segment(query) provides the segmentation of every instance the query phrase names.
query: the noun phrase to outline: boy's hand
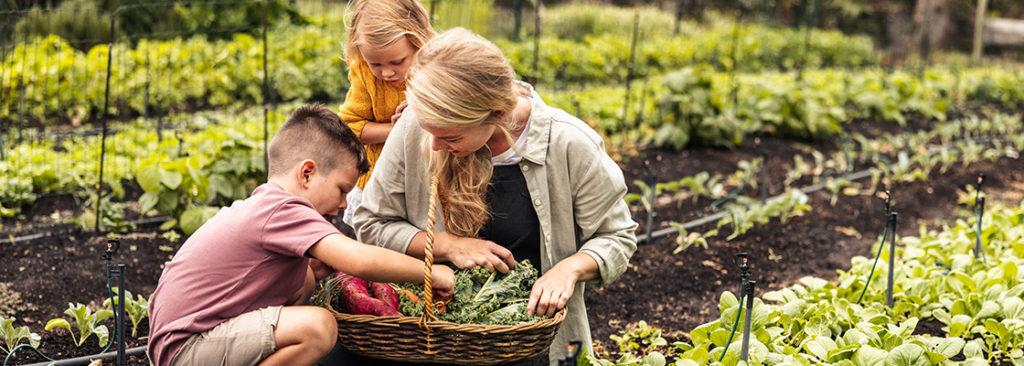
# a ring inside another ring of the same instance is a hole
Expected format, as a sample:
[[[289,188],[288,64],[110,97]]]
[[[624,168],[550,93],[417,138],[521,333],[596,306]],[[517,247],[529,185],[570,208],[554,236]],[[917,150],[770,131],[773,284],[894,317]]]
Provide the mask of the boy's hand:
[[[391,123],[393,124],[397,122],[400,118],[402,115],[404,110],[408,105],[407,101],[405,100],[404,100],[396,107],[395,112],[391,118]]]
[[[318,281],[333,273],[337,272],[337,271],[325,263],[319,260],[314,258],[309,258],[309,266],[313,273],[316,280]]]
[[[432,286],[433,292],[441,298],[448,298],[452,296],[454,287],[455,278],[453,270],[446,265],[442,265],[434,264],[432,271]]]

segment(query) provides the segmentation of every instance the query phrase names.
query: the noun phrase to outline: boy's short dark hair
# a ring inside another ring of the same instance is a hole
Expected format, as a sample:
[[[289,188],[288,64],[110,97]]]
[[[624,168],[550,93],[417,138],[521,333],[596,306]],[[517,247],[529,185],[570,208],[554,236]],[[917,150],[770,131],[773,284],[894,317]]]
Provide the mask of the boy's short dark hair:
[[[285,173],[296,164],[305,159],[310,159],[316,162],[321,174],[330,174],[342,161],[345,154],[352,158],[360,174],[367,172],[370,167],[363,144],[351,129],[342,121],[338,115],[323,105],[318,103],[303,106],[294,111],[276,133],[268,147],[269,165],[268,176],[276,176]]]

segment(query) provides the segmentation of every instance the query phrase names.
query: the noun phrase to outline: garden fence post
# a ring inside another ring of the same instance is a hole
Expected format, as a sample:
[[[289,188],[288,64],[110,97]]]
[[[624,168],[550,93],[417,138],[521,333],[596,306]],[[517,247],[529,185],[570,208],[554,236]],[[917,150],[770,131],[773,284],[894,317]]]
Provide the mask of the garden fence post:
[[[747,281],[745,288],[746,306],[747,308],[745,315],[744,324],[744,334],[742,339],[741,348],[740,360],[745,362],[748,361],[748,356],[751,327],[751,321],[753,309],[753,305],[754,291],[756,283],[755,281]]]
[[[512,34],[510,36],[511,40],[517,42],[521,40],[522,14],[523,0],[513,0],[514,26]]]
[[[760,173],[761,180],[759,184],[760,188],[761,201],[762,205],[767,199],[768,194],[767,185],[768,178],[767,175],[767,157],[762,148],[761,147],[761,141],[759,137],[754,138],[756,155],[761,159],[761,175]]]
[[[625,81],[625,97],[622,120],[621,122],[623,126],[626,126],[631,95],[630,86],[633,75],[633,69],[635,53],[639,30],[639,12],[634,12],[634,23],[633,32],[630,51],[627,63],[627,73]]]
[[[650,168],[650,160],[645,160],[644,173],[645,171],[645,183],[647,184],[649,192],[648,203],[650,207],[647,217],[647,226],[646,243],[650,245],[653,241],[653,218],[655,214],[655,187],[657,183],[657,178]]]
[[[534,21],[534,48],[532,64],[532,78],[531,83],[536,87],[539,83],[540,79],[538,74],[540,45],[541,23],[541,13],[542,2],[538,0],[535,4]]]
[[[895,249],[896,227],[898,212],[892,212],[888,217],[888,223],[891,231],[890,236],[889,258],[888,279],[887,284],[886,303],[887,307],[892,308],[893,304],[893,289],[894,283],[895,261],[894,263]]]
[[[107,67],[104,105],[101,120],[101,147],[98,182],[96,188],[97,192],[96,197],[95,221],[94,228],[98,231],[100,227],[101,206],[104,169],[105,151],[105,142],[107,135],[107,125],[109,106],[110,82],[112,71],[112,66],[113,48],[115,36],[115,21],[117,13],[123,8],[120,7],[110,14],[110,28],[109,33]]]

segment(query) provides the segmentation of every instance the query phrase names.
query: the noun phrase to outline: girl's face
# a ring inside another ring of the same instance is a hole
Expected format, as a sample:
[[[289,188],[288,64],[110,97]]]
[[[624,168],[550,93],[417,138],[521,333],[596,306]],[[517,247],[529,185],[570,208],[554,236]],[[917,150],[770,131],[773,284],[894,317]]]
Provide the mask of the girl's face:
[[[492,124],[484,124],[472,127],[439,127],[430,125],[419,120],[422,128],[431,134],[431,147],[433,151],[447,150],[457,157],[465,157],[478,151],[494,137],[497,127]]]
[[[404,82],[413,57],[416,51],[415,47],[409,42],[407,38],[403,37],[401,39],[387,46],[380,48],[375,48],[364,45],[359,47],[360,52],[375,78],[391,83],[396,84]]]

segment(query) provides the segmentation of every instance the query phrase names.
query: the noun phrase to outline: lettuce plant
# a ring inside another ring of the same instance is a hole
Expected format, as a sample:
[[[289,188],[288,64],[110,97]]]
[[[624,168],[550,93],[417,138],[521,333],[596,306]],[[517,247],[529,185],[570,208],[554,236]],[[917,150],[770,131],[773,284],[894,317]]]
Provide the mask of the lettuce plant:
[[[149,303],[148,299],[137,293],[134,298],[131,292],[125,289],[125,313],[131,321],[133,326],[131,334],[133,338],[137,336],[137,328],[139,323],[145,318],[149,317],[148,308]],[[103,305],[113,308],[117,303],[117,297],[115,297],[113,302],[109,299],[105,300]],[[118,288],[114,287],[113,292],[118,294]]]
[[[2,350],[8,355],[12,350],[24,340],[27,339],[31,347],[38,347],[42,338],[38,334],[30,332],[29,328],[25,326],[14,328],[12,324],[17,319],[13,318],[6,318],[0,317],[0,336],[3,342],[0,346],[0,350]]]
[[[62,318],[51,319],[45,326],[45,330],[51,330],[55,328],[64,328],[68,331],[77,347],[81,347],[85,340],[94,334],[97,336],[100,348],[105,346],[109,339],[109,333],[106,326],[98,324],[101,320],[114,316],[112,311],[104,309],[99,310],[94,313],[83,304],[73,304],[69,303],[69,308],[64,311],[65,314],[74,317],[80,337],[76,338],[68,321]]]

